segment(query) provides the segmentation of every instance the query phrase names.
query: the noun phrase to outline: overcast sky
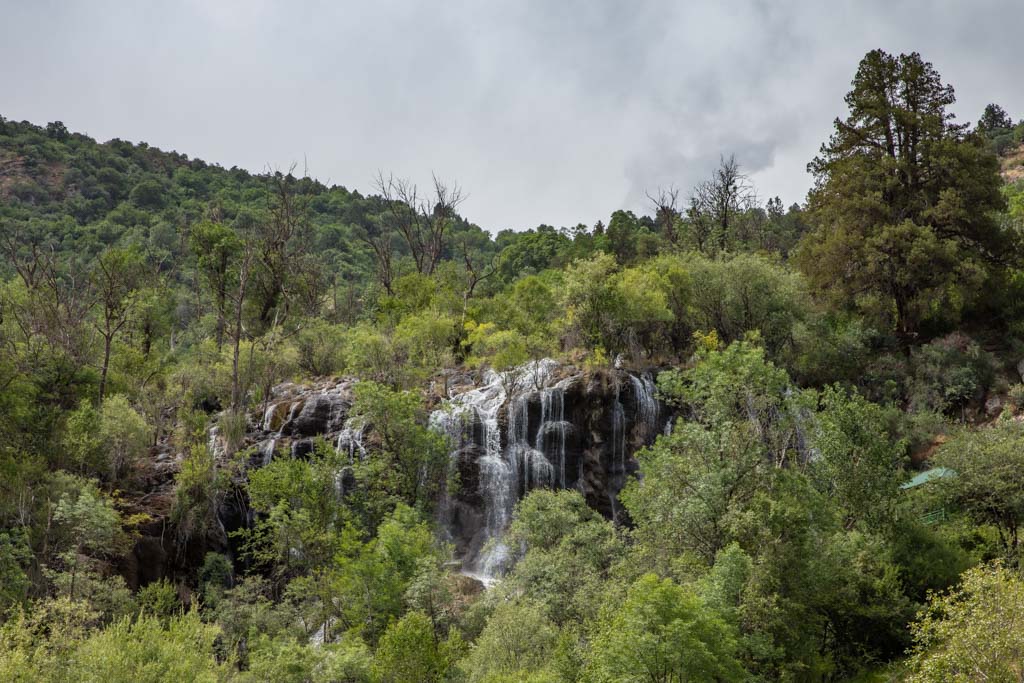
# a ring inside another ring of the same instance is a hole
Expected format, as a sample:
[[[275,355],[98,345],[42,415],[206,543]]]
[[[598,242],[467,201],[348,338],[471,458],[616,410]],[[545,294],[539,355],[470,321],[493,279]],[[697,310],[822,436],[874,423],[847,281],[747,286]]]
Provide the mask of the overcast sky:
[[[307,164],[310,174],[326,182],[369,191],[378,168],[425,184],[432,173],[458,181],[469,194],[462,213],[491,231],[596,222],[618,208],[647,209],[644,190],[671,184],[686,189],[707,175],[722,154],[734,153],[764,199],[779,194],[786,204],[803,201],[810,181],[804,168],[827,136],[860,58],[867,50],[920,51],[957,90],[959,118],[975,122],[987,101],[1000,102],[1016,120],[1024,116],[1021,39],[1024,14],[1023,0],[977,0],[958,2],[733,0],[698,2],[587,0],[376,0],[357,3],[253,0],[158,2],[0,0],[0,115],[41,124],[57,119],[102,141],[115,137],[172,149],[212,162],[256,170]]]

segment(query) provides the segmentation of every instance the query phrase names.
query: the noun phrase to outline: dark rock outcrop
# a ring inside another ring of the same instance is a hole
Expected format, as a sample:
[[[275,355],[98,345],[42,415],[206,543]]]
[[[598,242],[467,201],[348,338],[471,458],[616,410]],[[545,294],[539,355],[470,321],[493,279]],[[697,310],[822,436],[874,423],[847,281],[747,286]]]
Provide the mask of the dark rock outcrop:
[[[510,520],[512,506],[531,489],[543,487],[579,490],[591,507],[618,523],[628,523],[618,499],[618,493],[639,468],[633,454],[663,431],[670,418],[668,409],[656,401],[652,375],[621,370],[581,371],[546,360],[526,373],[526,381],[514,382],[492,372],[476,386],[463,387],[451,396],[452,412],[435,414],[437,424],[448,432],[455,446],[451,455],[460,480],[458,490],[447,500],[443,511],[452,541],[469,567],[488,574],[486,554],[501,553],[486,547],[494,544]]]

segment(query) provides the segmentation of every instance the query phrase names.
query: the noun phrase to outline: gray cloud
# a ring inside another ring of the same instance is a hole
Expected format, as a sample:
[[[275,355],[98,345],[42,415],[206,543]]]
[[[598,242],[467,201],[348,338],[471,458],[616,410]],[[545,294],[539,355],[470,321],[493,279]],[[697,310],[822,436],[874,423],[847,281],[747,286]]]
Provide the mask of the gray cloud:
[[[321,179],[368,191],[377,168],[424,180],[432,172],[461,181],[471,195],[464,208],[469,218],[491,230],[594,222],[618,208],[645,209],[644,190],[670,184],[686,189],[710,172],[721,154],[735,154],[765,197],[779,194],[786,202],[801,201],[810,182],[804,167],[826,137],[860,57],[870,48],[922,52],[957,89],[960,118],[974,121],[987,101],[998,101],[1016,117],[1024,117],[1024,92],[1018,86],[1018,35],[1024,8],[1017,0],[820,2],[617,0],[506,0],[427,3],[399,0],[357,3],[250,0],[192,0],[182,3],[0,1],[0,114],[41,123],[58,119],[95,137],[140,140],[223,164],[259,170],[308,160],[310,172]]]

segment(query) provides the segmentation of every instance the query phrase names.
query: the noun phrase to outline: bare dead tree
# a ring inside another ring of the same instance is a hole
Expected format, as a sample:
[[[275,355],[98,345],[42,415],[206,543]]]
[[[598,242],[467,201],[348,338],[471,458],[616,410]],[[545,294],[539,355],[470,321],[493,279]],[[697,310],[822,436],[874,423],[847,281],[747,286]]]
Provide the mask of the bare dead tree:
[[[396,275],[395,266],[393,233],[386,225],[376,224],[367,221],[357,232],[358,239],[372,249],[377,265],[377,271],[378,279],[381,285],[389,295],[394,295],[393,284]]]
[[[675,229],[676,222],[680,216],[679,203],[679,189],[671,185],[666,188],[658,188],[656,195],[644,192],[655,211],[655,222],[660,228],[662,233],[671,244],[677,244],[678,236]]]
[[[456,182],[448,186],[434,175],[433,179],[434,191],[433,199],[434,203],[431,218],[427,223],[429,238],[429,275],[433,272],[443,255],[446,237],[457,217],[458,206],[465,200],[462,190]]]
[[[713,173],[711,178],[697,185],[691,193],[689,215],[698,248],[702,250],[712,247],[719,251],[725,250],[735,235],[736,224],[741,214],[756,204],[756,195],[753,185],[742,171],[734,155],[727,158],[721,157],[719,166]]]
[[[401,236],[408,246],[415,262],[418,272],[427,275],[432,275],[444,253],[449,232],[457,216],[457,208],[466,199],[458,183],[447,184],[433,174],[433,193],[428,197],[421,197],[416,185],[407,180],[390,175],[386,178],[379,171],[375,181],[375,187],[385,201],[389,226]]]
[[[103,339],[103,352],[98,393],[98,400],[101,404],[105,395],[113,342],[116,337],[128,322],[136,302],[135,295],[143,274],[143,264],[136,254],[128,250],[112,248],[99,255],[96,259],[90,278],[99,304],[99,320],[93,325]]]
[[[300,237],[306,228],[308,215],[306,201],[296,190],[297,180],[293,174],[295,167],[294,163],[285,174],[275,172],[269,176],[268,210],[267,219],[259,223],[259,247],[256,256],[259,268],[254,279],[260,301],[260,321],[265,325],[274,319],[280,322],[286,317],[290,296],[291,277],[301,259],[305,246]],[[274,310],[283,306],[284,310]]]
[[[93,306],[93,293],[89,279],[72,263],[63,263],[58,259],[55,246],[47,236],[20,223],[6,222],[0,225],[0,252],[13,267],[25,290],[25,296],[3,297],[0,301],[0,319],[9,319],[28,352],[23,356],[30,359],[43,352],[43,342],[80,365],[86,364],[90,345],[89,334],[85,322]],[[4,343],[14,343],[6,338]]]
[[[254,262],[258,259],[256,246],[253,240],[245,239],[243,245],[242,254],[238,265],[237,288],[231,298],[234,305],[231,335],[233,345],[232,364],[232,378],[231,409],[236,412],[241,408],[243,395],[240,377],[240,360],[241,342],[244,334],[243,315],[245,296],[251,280]]]
[[[418,211],[419,207],[419,200],[416,186],[403,179],[389,175],[386,179],[379,170],[373,184],[384,201],[384,221],[381,227],[381,233],[387,233],[389,245],[392,232],[399,234],[406,242],[412,254],[418,271],[423,272],[423,253],[425,248],[420,235]]]

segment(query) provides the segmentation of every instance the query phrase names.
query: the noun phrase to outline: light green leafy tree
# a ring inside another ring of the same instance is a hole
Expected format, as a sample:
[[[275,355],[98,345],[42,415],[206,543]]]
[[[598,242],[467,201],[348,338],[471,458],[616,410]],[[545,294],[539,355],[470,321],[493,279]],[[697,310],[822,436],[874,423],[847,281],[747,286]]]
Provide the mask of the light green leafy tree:
[[[93,485],[84,482],[76,495],[65,494],[57,503],[53,511],[53,520],[69,545],[63,561],[70,575],[67,588],[68,598],[75,599],[76,581],[80,567],[80,557],[99,558],[113,557],[127,548],[128,538],[122,527],[122,518],[109,499]]]
[[[387,629],[381,639],[376,652],[374,668],[381,683],[431,683],[444,680],[453,661],[460,654],[461,642],[455,630],[453,641],[438,641],[431,618],[422,612],[415,610],[407,613]]]
[[[693,423],[680,423],[669,437],[660,437],[655,445],[637,454],[643,476],[628,483],[619,497],[637,526],[636,537],[661,567],[686,554],[695,555],[710,564],[717,553],[734,538],[734,527],[757,491],[765,484],[769,463],[757,438],[745,425],[725,425],[714,430]]]
[[[219,662],[215,654],[215,642],[220,630],[217,626],[203,622],[197,611],[193,610],[172,620],[165,626],[158,617],[143,615],[135,620],[124,618],[85,640],[76,650],[71,660],[74,678],[85,682],[106,683],[162,683],[166,681],[195,681],[199,683],[210,683],[231,680],[231,662]]]
[[[599,625],[587,656],[584,679],[596,683],[629,683],[633,682],[672,683],[683,681],[743,681],[747,675],[736,659],[736,638],[731,629],[693,593],[669,580],[648,573],[632,585],[623,604],[606,614]]]
[[[996,564],[972,569],[963,574],[960,585],[947,593],[933,595],[927,608],[912,626],[914,645],[910,662],[911,673],[907,680],[916,683],[965,683],[977,681],[1018,681],[1024,679],[1024,584],[1018,574],[1000,565]]]
[[[606,583],[612,576],[612,568],[623,556],[623,544],[613,525],[590,508],[578,491],[552,491],[540,489],[531,492],[518,503],[506,539],[510,546],[526,548],[526,552],[500,584],[492,589],[496,594],[507,598],[524,597],[545,607],[550,618],[560,626],[583,623],[596,616],[605,597]]]
[[[446,476],[448,451],[445,438],[427,427],[427,415],[419,395],[411,391],[395,391],[374,382],[359,382],[355,388],[355,400],[351,413],[352,418],[362,424],[370,426],[379,438],[380,450],[357,470],[357,477],[373,488],[385,491],[412,506],[428,511],[434,505]]]
[[[144,456],[152,438],[152,433],[144,417],[133,408],[125,396],[119,394],[107,397],[98,409],[84,401],[69,415],[64,433],[63,444],[69,457],[70,465],[85,475],[98,475],[115,480],[122,478],[139,459]]]
[[[538,675],[548,666],[557,643],[558,633],[557,628],[548,618],[542,606],[531,602],[522,601],[518,602],[504,602],[498,605],[488,620],[484,629],[466,657],[459,666],[470,683],[488,683],[495,681],[530,680],[531,676]]]
[[[933,460],[933,464],[951,469],[956,473],[935,483],[938,491],[945,499],[947,504],[959,506],[978,524],[991,524],[997,530],[1003,547],[1012,563],[1017,561],[1019,528],[1024,516],[1024,425],[1006,420],[984,428],[963,431],[940,448]]]
[[[843,513],[845,527],[851,528],[858,523],[868,524],[868,528],[878,529],[892,522],[899,496],[898,484],[902,481],[901,461],[905,457],[906,442],[894,436],[897,418],[893,411],[871,403],[855,393],[848,394],[837,387],[828,387],[821,396],[822,408],[813,419],[813,429],[810,441],[817,454],[810,466],[811,474],[819,488],[833,498]]]

